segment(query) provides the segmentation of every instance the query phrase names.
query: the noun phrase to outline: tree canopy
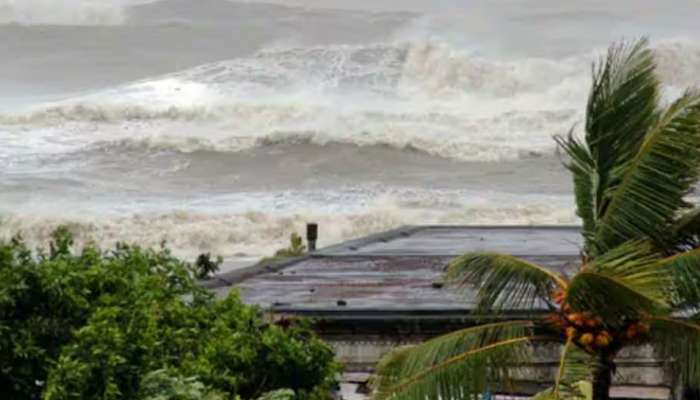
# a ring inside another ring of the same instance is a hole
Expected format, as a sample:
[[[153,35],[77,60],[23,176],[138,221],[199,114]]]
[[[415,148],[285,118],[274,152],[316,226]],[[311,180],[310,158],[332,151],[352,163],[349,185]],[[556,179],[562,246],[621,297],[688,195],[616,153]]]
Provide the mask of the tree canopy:
[[[73,251],[71,235],[65,228],[54,233],[49,251],[32,252],[20,237],[0,243],[0,397],[19,400],[63,400],[74,399],[205,400],[252,399],[274,390],[289,389],[295,399],[310,400],[328,397],[338,370],[331,349],[313,334],[306,322],[275,324],[256,308],[243,304],[234,291],[222,300],[197,285],[198,268],[176,258],[165,248],[153,250],[121,243],[108,252],[89,245],[79,252]]]

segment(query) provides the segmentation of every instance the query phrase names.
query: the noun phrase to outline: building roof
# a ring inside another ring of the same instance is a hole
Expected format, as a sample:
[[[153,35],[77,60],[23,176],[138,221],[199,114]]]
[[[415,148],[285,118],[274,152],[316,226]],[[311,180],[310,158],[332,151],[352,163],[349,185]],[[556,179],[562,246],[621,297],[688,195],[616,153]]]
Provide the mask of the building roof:
[[[340,383],[344,398],[360,400],[366,398],[368,374],[382,355],[399,345],[416,343],[430,337],[493,319],[531,316],[534,310],[514,310],[498,315],[476,315],[473,301],[475,292],[463,292],[443,282],[443,272],[449,261],[466,252],[497,252],[515,255],[545,266],[558,273],[571,274],[580,261],[581,236],[579,227],[556,227],[410,226],[329,247],[303,257],[280,263],[264,264],[222,274],[206,284],[223,296],[233,288],[239,289],[245,302],[260,305],[280,318],[299,315],[315,317],[315,330],[333,346],[337,356],[345,365],[346,370]],[[671,399],[671,388],[664,383],[673,381],[662,368],[664,364],[654,358],[652,348],[631,348],[628,353],[620,354],[618,363],[621,373],[611,393],[614,398]],[[535,393],[552,384],[551,379],[559,364],[558,348],[540,346],[528,370],[530,375],[517,384],[522,393]],[[497,395],[497,399],[515,399],[520,397]]]
[[[450,260],[464,252],[485,251],[513,254],[546,266],[560,273],[566,273],[579,259],[581,243],[579,227],[410,226],[329,247],[304,257],[279,264],[260,265],[219,276],[208,285],[223,295],[234,287],[239,289],[244,300],[276,312],[338,318],[418,318],[423,319],[466,315],[473,310],[474,293],[459,291],[442,282],[443,271]]]

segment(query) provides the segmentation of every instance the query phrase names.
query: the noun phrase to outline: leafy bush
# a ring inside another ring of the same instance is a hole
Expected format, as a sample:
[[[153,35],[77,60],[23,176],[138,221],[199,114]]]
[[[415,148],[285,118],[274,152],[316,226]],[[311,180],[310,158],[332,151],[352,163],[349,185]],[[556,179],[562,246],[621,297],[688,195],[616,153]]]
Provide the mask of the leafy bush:
[[[300,235],[296,233],[292,233],[290,237],[290,243],[289,247],[277,250],[273,256],[262,259],[261,262],[274,262],[284,260],[288,258],[299,257],[304,255],[306,251],[306,247],[303,243],[303,239]]]
[[[139,397],[144,400],[223,400],[224,396],[220,393],[209,389],[195,377],[184,378],[168,370],[164,369],[151,372],[144,377],[141,384],[141,394]]]
[[[288,389],[280,389],[265,394],[257,399],[260,400],[289,400],[294,399],[294,392]]]
[[[235,292],[220,301],[196,284],[197,268],[174,258],[167,249],[154,250],[121,244],[106,253],[90,245],[77,254],[72,249],[72,237],[66,229],[54,232],[49,252],[32,253],[20,237],[0,244],[0,393],[2,398],[59,400],[70,399],[174,399],[253,399],[275,389],[291,388],[297,399],[321,398],[328,395],[338,368],[330,348],[313,335],[306,323],[280,326],[266,322],[260,310],[242,303]]]
[[[210,253],[209,253],[199,255],[195,262],[195,275],[197,279],[208,279],[217,272],[220,270],[220,266],[223,262],[223,258],[219,256],[213,261]]]

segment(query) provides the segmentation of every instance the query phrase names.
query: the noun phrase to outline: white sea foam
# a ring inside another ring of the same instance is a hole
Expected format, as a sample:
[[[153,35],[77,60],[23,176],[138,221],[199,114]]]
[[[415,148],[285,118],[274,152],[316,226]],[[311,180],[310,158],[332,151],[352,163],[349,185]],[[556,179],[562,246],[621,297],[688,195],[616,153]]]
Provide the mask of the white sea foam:
[[[114,25],[123,23],[125,19],[124,6],[126,1],[80,0],[0,0],[0,23],[16,23],[24,25]]]
[[[6,238],[19,232],[34,246],[46,242],[51,231],[60,225],[67,225],[77,236],[78,244],[93,241],[103,247],[112,247],[116,241],[135,242],[150,247],[157,246],[164,240],[181,256],[193,257],[202,252],[211,252],[229,257],[259,257],[273,254],[274,250],[287,245],[289,236],[292,232],[303,232],[305,222],[318,222],[321,227],[320,245],[327,245],[407,224],[545,224],[570,224],[578,223],[571,208],[560,208],[549,205],[519,205],[475,204],[445,212],[435,209],[409,209],[390,204],[380,204],[363,212],[351,213],[334,212],[326,213],[301,209],[289,214],[268,213],[261,211],[253,212],[216,214],[187,212],[178,212],[159,214],[137,214],[124,217],[42,217],[34,215],[6,215],[0,224],[0,237]]]
[[[272,143],[306,141],[316,144],[336,142],[364,145],[380,144],[421,150],[434,155],[465,160],[500,160],[554,152],[551,136],[566,132],[581,119],[589,79],[590,54],[560,59],[530,58],[506,61],[486,59],[441,44],[421,43],[356,46],[332,46],[261,51],[253,57],[209,64],[185,71],[27,110],[0,115],[0,122],[8,132],[16,132],[19,125],[25,136],[37,135],[44,138],[50,151],[74,150],[109,143],[141,145],[157,149],[235,151]],[[670,89],[696,83],[700,60],[700,47],[685,39],[661,41],[656,47],[662,74]],[[30,127],[51,127],[52,133],[44,129],[26,130]],[[37,152],[36,140],[26,138]]]
[[[552,135],[564,133],[582,119],[590,80],[590,66],[616,34],[652,33],[666,92],[670,99],[686,86],[699,83],[700,47],[696,44],[695,3],[647,12],[631,0],[624,3],[523,1],[497,5],[481,0],[466,5],[448,1],[358,1],[355,8],[427,11],[427,15],[364,13],[252,5],[220,0],[170,0],[128,10],[122,7],[142,0],[0,0],[0,22],[27,26],[2,26],[11,41],[27,40],[27,46],[7,46],[15,56],[2,69],[6,91],[0,113],[0,237],[20,231],[35,244],[45,240],[52,227],[67,223],[83,241],[91,237],[106,247],[121,239],[157,246],[164,238],[181,254],[190,256],[206,250],[225,255],[267,256],[310,219],[322,224],[322,245],[405,224],[575,224],[569,180],[554,158]],[[343,0],[303,0],[305,4],[350,4]],[[222,60],[167,74],[173,64],[187,68],[199,62]],[[33,26],[42,24],[77,25],[81,28]],[[342,192],[343,185],[361,188]]]
[[[51,126],[61,138],[45,136],[51,149],[63,149],[54,143],[74,143],[73,149],[107,142],[144,144],[148,146],[186,151],[201,149],[224,151],[236,151],[263,144],[304,140],[317,144],[336,142],[364,145],[384,144],[400,148],[418,149],[434,155],[465,160],[494,160],[514,158],[530,153],[552,153],[550,136],[566,131],[580,117],[575,105],[583,92],[578,64],[570,60],[559,63],[549,60],[532,59],[515,62],[490,61],[458,52],[444,45],[419,43],[399,45],[343,46],[263,51],[251,58],[210,64],[154,80],[141,82],[86,96],[0,116],[0,124],[10,131],[19,126]]]

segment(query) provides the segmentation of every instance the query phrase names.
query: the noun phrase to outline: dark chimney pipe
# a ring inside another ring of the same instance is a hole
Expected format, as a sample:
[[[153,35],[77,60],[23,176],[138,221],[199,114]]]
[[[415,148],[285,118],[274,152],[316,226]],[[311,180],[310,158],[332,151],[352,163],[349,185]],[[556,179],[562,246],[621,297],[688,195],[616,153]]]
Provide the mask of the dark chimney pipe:
[[[318,237],[318,223],[308,223],[306,231],[306,237],[308,244],[308,252],[316,252],[316,245]]]

